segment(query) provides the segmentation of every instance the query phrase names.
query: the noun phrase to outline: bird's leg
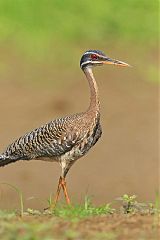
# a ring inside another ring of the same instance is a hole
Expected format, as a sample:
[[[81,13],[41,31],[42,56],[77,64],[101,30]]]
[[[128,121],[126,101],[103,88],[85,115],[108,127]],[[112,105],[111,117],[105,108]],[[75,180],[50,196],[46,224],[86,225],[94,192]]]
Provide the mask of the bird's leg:
[[[56,194],[55,198],[53,202],[50,206],[50,207],[43,209],[46,210],[48,209],[53,210],[55,208],[59,198],[60,192],[62,185],[62,177],[60,176],[59,180]]]
[[[61,185],[65,196],[66,202],[69,206],[71,204],[70,199],[68,195],[68,192],[67,191],[65,178],[62,178]]]
[[[69,161],[63,160],[60,162],[62,169],[61,180],[61,184],[64,194],[66,201],[66,202],[69,206],[71,204],[68,194],[66,186],[66,181],[65,179],[68,172],[70,168],[74,162],[75,161]]]
[[[53,203],[50,207],[51,210],[55,208],[59,198],[61,187],[63,190],[64,194],[67,204],[69,205],[71,204],[68,194],[66,186],[66,182],[64,177],[60,176],[58,185],[56,195]]]
[[[59,198],[60,192],[62,185],[62,177],[60,176],[58,184],[57,191],[54,202],[55,203],[53,203],[55,207],[57,203]]]

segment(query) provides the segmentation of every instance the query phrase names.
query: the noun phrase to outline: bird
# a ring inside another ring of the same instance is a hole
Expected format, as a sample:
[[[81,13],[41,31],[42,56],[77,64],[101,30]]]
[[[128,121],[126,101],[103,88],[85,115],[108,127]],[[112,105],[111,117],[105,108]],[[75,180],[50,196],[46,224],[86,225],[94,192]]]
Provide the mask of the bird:
[[[77,160],[85,155],[97,142],[101,136],[102,132],[100,121],[100,105],[98,88],[97,83],[93,74],[93,67],[109,64],[125,67],[130,66],[127,63],[117,60],[112,59],[99,50],[86,50],[80,60],[80,68],[84,73],[88,81],[90,92],[90,104],[84,112],[78,113],[53,120],[46,124],[45,124],[22,136],[9,145],[6,149],[0,156],[0,167],[21,160],[30,160],[34,159],[60,163],[61,169],[61,174],[59,178],[57,190],[53,202],[52,207],[55,207],[58,201],[61,190],[63,191],[66,202],[69,206],[71,203],[66,184],[66,176],[71,167]]]

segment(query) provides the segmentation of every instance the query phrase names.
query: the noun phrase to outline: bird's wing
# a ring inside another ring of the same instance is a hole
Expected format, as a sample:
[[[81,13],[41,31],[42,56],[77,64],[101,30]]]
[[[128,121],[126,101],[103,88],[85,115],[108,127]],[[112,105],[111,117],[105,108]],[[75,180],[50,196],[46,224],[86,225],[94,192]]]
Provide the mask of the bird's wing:
[[[27,160],[35,158],[46,157],[57,157],[71,150],[83,137],[82,135],[83,135],[82,131],[78,132],[76,130],[75,125],[76,117],[67,117],[63,118],[57,119],[34,130],[29,133],[26,134],[18,139],[7,147],[6,151],[2,154],[5,156],[12,159],[25,159]]]

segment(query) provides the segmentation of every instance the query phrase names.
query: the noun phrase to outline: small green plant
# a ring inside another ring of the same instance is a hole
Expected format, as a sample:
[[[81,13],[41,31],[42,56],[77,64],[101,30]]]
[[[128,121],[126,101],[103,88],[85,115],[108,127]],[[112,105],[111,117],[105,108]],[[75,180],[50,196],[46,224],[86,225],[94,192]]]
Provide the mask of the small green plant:
[[[160,194],[157,190],[155,200],[154,209],[157,211],[155,212],[159,212],[160,214]]]
[[[3,221],[8,221],[9,220],[10,222],[11,219],[16,217],[17,216],[16,211],[12,210],[14,211],[0,210],[0,219],[1,223]]]
[[[121,209],[123,213],[127,214],[132,213],[137,213],[137,212],[141,213],[145,213],[145,212],[147,208],[147,204],[143,203],[141,203],[137,202],[137,196],[135,195],[130,196],[126,194],[125,193],[122,197],[118,198],[117,199],[117,200],[122,201],[122,205]]]
[[[18,196],[19,196],[20,204],[20,216],[23,217],[24,213],[24,209],[23,196],[22,191],[18,188],[11,184],[7,183],[2,183],[0,184],[4,184],[10,187],[17,192]]]
[[[59,205],[53,210],[52,214],[53,214],[59,217],[66,218],[72,220],[77,220],[86,217],[90,216],[99,215],[111,214],[116,210],[112,208],[111,208],[110,204],[108,204],[100,206],[97,207],[93,205],[90,198],[86,197],[85,196],[85,200],[83,205],[77,205],[67,206]]]
[[[53,203],[53,198],[51,193],[48,199],[47,198],[48,205],[48,209],[50,209],[52,207]]]

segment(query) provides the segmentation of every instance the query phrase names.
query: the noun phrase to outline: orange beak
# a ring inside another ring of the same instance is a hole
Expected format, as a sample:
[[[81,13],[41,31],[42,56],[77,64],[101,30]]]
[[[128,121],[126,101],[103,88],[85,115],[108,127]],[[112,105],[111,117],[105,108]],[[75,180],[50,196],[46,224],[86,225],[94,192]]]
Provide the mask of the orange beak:
[[[106,57],[104,61],[102,62],[105,64],[110,64],[119,66],[126,67],[130,66],[130,65],[124,62],[117,60],[116,60]]]

